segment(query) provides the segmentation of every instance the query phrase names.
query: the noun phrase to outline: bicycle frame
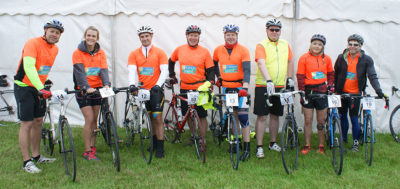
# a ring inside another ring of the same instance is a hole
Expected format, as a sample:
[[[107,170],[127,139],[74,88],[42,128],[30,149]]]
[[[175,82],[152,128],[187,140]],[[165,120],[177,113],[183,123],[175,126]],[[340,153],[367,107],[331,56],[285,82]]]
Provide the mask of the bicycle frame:
[[[2,90],[4,91],[0,91],[0,96],[1,100],[5,103],[6,106],[5,107],[1,107],[0,110],[0,112],[8,111],[9,115],[11,115],[15,113],[15,110],[14,112],[13,108],[7,101],[3,95],[5,94],[14,93],[14,91],[12,90]]]

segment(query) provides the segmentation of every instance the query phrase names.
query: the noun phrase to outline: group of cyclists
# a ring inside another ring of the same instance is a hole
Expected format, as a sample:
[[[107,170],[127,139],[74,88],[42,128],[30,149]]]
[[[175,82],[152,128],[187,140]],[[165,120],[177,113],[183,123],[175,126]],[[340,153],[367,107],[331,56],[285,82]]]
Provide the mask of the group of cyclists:
[[[142,45],[130,53],[127,66],[129,73],[129,92],[137,94],[139,86],[150,91],[150,100],[145,103],[151,119],[155,157],[164,158],[164,128],[162,115],[164,100],[164,84],[167,79],[176,83],[180,82],[180,93],[186,93],[192,90],[207,91],[212,84],[222,88],[223,93],[239,93],[239,106],[235,108],[236,123],[240,123],[243,142],[240,159],[246,162],[250,157],[250,137],[249,110],[248,106],[243,106],[249,90],[251,70],[251,60],[249,50],[244,46],[238,43],[239,27],[233,24],[229,24],[223,27],[225,43],[216,47],[212,57],[209,50],[199,44],[201,29],[195,25],[188,26],[186,30],[187,43],[176,48],[169,58],[164,50],[152,44],[154,32],[150,26],[140,26],[136,32]],[[23,170],[30,173],[40,172],[35,163],[47,163],[54,162],[55,158],[48,158],[40,154],[41,127],[45,110],[45,99],[51,97],[51,92],[43,87],[58,52],[57,42],[64,31],[63,24],[55,19],[44,24],[44,36],[30,39],[25,44],[14,81],[15,96],[18,108],[18,117],[21,121],[19,136],[19,143],[23,159]],[[365,90],[367,76],[378,97],[387,97],[380,87],[372,58],[361,49],[364,42],[363,38],[357,34],[350,35],[347,40],[348,47],[338,56],[333,68],[331,58],[323,52],[327,41],[323,35],[315,34],[311,39],[309,50],[300,57],[296,74],[298,89],[308,94],[325,93],[329,91],[339,94],[348,93],[360,93]],[[283,109],[279,97],[270,96],[271,107],[266,105],[266,96],[288,89],[295,90],[293,53],[288,42],[280,37],[283,23],[276,19],[266,21],[266,28],[267,37],[256,46],[255,57],[257,68],[255,76],[254,105],[256,140],[256,158],[264,158],[263,139],[266,127],[267,116],[269,115],[269,129],[270,137],[269,150],[278,151],[282,150],[276,142],[279,125],[279,117],[283,115]],[[79,43],[72,56],[73,64],[73,78],[75,89],[93,93],[99,88],[112,86],[108,76],[108,66],[105,53],[98,42],[100,34],[97,28],[90,26],[84,32],[84,40]],[[97,119],[101,103],[101,96],[95,94],[85,99],[82,94],[76,94],[76,100],[86,121],[83,129],[84,147],[83,157],[88,160],[101,160],[97,155],[95,144],[96,137],[93,133],[97,126]],[[327,101],[323,99],[310,99],[306,105],[303,101],[305,145],[301,152],[306,155],[311,149],[312,124],[314,109],[316,109],[319,144],[317,152],[324,154],[324,128],[327,112]],[[343,101],[340,110],[344,141],[347,142],[347,134],[349,127],[347,112],[349,112],[352,125],[353,143],[352,150],[357,152],[360,129],[357,117],[360,101]],[[195,106],[204,132],[208,130],[207,112],[202,106]],[[181,101],[182,114],[185,115],[187,110],[187,102]],[[175,64],[179,60],[179,80],[175,71]],[[189,140],[185,145],[191,145],[194,140]],[[188,121],[189,128],[194,129],[192,123]]]

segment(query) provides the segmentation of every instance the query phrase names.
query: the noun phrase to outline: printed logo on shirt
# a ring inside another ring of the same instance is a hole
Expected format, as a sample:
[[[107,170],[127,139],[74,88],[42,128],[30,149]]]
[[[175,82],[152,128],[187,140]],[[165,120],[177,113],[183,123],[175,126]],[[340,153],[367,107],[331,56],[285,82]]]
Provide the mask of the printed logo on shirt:
[[[86,77],[87,76],[95,76],[99,75],[100,71],[100,67],[87,67],[89,68],[85,68]]]
[[[41,66],[38,71],[38,74],[41,75],[47,75],[49,72],[51,68],[51,66]]]
[[[192,66],[182,65],[182,73],[191,74],[196,74],[196,66]]]
[[[153,67],[139,67],[139,74],[142,75],[153,76]]]
[[[223,72],[226,73],[237,73],[238,71],[238,66],[236,65],[223,65]]]
[[[351,72],[347,72],[346,79],[353,80],[355,80],[356,74]]]
[[[314,80],[326,78],[325,74],[323,72],[317,71],[318,72],[314,72],[310,73],[312,74],[312,79],[316,79]]]

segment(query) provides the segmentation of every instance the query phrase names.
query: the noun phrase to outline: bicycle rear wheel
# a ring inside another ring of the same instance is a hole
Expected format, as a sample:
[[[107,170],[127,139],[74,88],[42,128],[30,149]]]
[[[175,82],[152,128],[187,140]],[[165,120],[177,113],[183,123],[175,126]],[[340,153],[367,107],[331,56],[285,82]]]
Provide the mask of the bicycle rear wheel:
[[[123,124],[125,129],[126,141],[125,143],[127,147],[133,144],[135,135],[135,121],[134,110],[135,112],[137,107],[132,104],[130,104],[127,107],[126,111],[125,109],[125,116]]]
[[[117,128],[112,114],[110,113],[112,112],[107,112],[106,115],[106,121],[107,139],[107,143],[110,147],[112,155],[113,161],[114,166],[119,173],[120,170],[120,165],[119,148],[118,144],[119,140],[117,132]]]
[[[297,134],[294,120],[291,118],[286,118],[284,124],[282,128],[281,139],[281,143],[282,148],[281,150],[283,166],[287,174],[289,174],[296,170],[298,158],[298,143]]]
[[[211,122],[209,127],[212,133],[213,139],[214,142],[219,145],[221,144],[223,140],[220,140],[223,138],[219,136],[222,134],[222,128],[221,130],[223,116],[222,111],[222,109],[219,105],[216,110],[212,110],[211,113]]]
[[[205,134],[203,131],[200,119],[196,111],[193,111],[188,121],[192,121],[194,130],[192,133],[192,139],[195,147],[195,151],[198,158],[198,159],[203,161],[204,164],[206,161],[206,149],[205,138]]]
[[[61,147],[60,153],[62,154],[64,162],[66,174],[71,177],[72,181],[75,181],[76,175],[76,157],[72,134],[70,126],[66,118],[62,118],[59,122],[60,140],[61,143],[60,147]]]
[[[55,124],[53,123],[50,115],[50,111],[47,110],[43,118],[42,128],[42,132],[41,135],[43,144],[43,148],[46,153],[50,155],[53,155],[54,149],[54,145],[53,134],[51,130],[53,128],[55,128],[51,126]],[[50,123],[45,123],[48,121]]]
[[[230,152],[230,157],[233,169],[237,170],[239,165],[239,142],[237,126],[235,119],[235,117],[231,114],[228,119],[228,137],[227,135]],[[231,125],[234,128],[230,128]],[[231,132],[233,131],[233,133],[232,133]],[[232,135],[232,134],[233,134],[233,138]]]
[[[400,109],[400,105],[397,105],[393,111],[392,112],[390,118],[390,122],[389,127],[390,125],[390,131],[392,135],[395,140],[395,141],[400,143]]]
[[[143,109],[140,113],[139,118],[140,124],[139,122],[140,127],[139,131],[140,135],[140,140],[142,155],[146,163],[149,164],[151,163],[153,151],[154,144],[152,139],[153,135],[152,127],[150,118],[146,109]]]
[[[176,143],[178,139],[177,134],[178,136],[178,123],[176,110],[174,106],[170,104],[165,115],[164,116],[163,125],[164,123],[164,134],[165,140],[171,143]]]
[[[366,163],[370,166],[371,166],[373,157],[373,153],[374,135],[373,126],[371,116],[370,114],[366,115],[365,129],[364,130],[365,132],[364,137],[365,153],[365,157]]]
[[[332,130],[329,130],[331,138],[329,138],[331,144],[332,156],[332,162],[334,170],[337,175],[340,175],[342,171],[343,165],[343,142],[342,129],[341,127],[339,117],[338,119],[337,117],[333,119],[332,128]]]

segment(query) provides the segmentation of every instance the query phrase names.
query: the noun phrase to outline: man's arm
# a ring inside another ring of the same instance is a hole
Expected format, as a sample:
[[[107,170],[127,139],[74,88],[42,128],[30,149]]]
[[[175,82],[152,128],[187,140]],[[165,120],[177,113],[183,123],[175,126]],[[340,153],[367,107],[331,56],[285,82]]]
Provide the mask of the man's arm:
[[[243,73],[244,71],[243,84],[243,88],[248,88],[249,86],[251,71],[250,61],[244,61],[243,63],[242,61]]]
[[[40,79],[37,71],[35,66],[36,60],[37,59],[28,56],[24,56],[26,57],[23,57],[23,67],[27,77],[37,90],[39,91],[44,88],[44,86]]]
[[[287,76],[289,78],[293,78],[294,64],[293,58],[289,59],[291,60],[288,60]]]
[[[269,74],[268,70],[265,64],[265,59],[258,59],[257,62],[258,67],[263,77],[266,81],[271,80],[271,78]]]
[[[368,58],[367,62],[367,66],[366,73],[371,84],[377,94],[379,95],[383,93],[378,79],[377,74],[374,67],[374,63],[372,59],[373,58]]]
[[[169,73],[169,77],[174,77],[176,76],[175,69],[175,62],[171,60],[171,57],[168,61],[168,67]]]

